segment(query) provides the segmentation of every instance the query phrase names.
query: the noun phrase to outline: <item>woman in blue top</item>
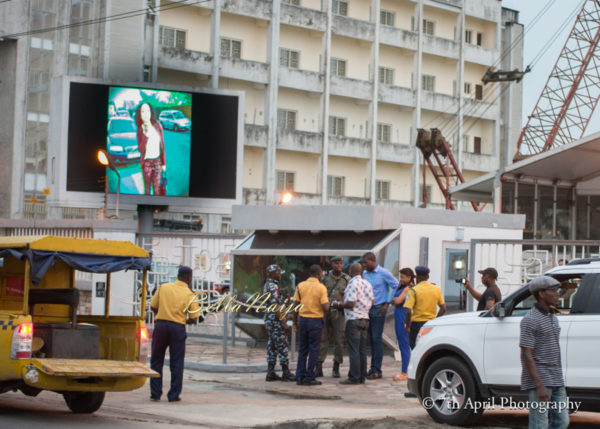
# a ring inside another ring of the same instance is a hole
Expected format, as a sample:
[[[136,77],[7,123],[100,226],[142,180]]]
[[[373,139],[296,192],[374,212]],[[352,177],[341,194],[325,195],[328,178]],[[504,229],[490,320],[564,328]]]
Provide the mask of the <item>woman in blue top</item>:
[[[402,372],[394,377],[394,381],[407,381],[407,370],[410,358],[411,349],[410,349],[408,332],[405,323],[405,318],[406,310],[404,307],[404,302],[410,289],[414,284],[415,274],[411,268],[404,268],[400,270],[400,282],[391,304],[395,307],[394,319],[395,317],[395,330],[401,355],[402,367]]]

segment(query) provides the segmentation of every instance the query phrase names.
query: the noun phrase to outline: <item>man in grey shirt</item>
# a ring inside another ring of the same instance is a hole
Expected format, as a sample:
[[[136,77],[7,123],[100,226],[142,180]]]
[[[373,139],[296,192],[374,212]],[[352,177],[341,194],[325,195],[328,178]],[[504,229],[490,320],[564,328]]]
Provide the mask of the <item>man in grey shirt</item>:
[[[569,427],[569,419],[566,392],[562,370],[559,340],[560,336],[560,326],[553,309],[558,303],[559,297],[557,290],[560,286],[560,282],[550,276],[542,276],[536,278],[529,283],[529,290],[537,300],[534,306],[523,318],[520,325],[520,341],[522,370],[521,377],[521,390],[527,390],[529,397],[529,429],[561,429]]]

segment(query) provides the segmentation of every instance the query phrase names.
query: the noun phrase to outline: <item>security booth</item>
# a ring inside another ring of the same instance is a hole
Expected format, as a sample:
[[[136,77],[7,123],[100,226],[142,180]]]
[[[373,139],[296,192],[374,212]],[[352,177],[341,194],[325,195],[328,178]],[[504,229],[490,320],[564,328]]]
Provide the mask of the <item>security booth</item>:
[[[296,285],[307,278],[309,266],[316,263],[329,270],[329,258],[335,255],[344,256],[345,268],[351,263],[359,260],[363,254],[370,251],[376,254],[378,263],[391,271],[397,279],[400,268],[426,264],[431,269],[430,281],[439,285],[451,310],[460,311],[472,310],[474,304],[462,292],[462,286],[455,281],[491,264],[508,276],[513,276],[513,270],[502,266],[503,261],[480,260],[477,266],[470,266],[470,240],[475,239],[521,239],[524,222],[524,215],[464,212],[406,207],[370,206],[316,206],[282,205],[278,206],[233,206],[233,228],[254,231],[233,250],[233,293],[242,301],[255,292],[259,291],[266,278],[265,268],[275,262],[286,272],[282,278],[281,289],[286,295],[293,296]],[[395,345],[393,323],[386,323],[386,332]],[[238,322],[246,321],[248,313],[240,310]],[[513,283],[513,279],[503,281],[503,285]],[[393,318],[393,312],[390,308],[388,317]]]

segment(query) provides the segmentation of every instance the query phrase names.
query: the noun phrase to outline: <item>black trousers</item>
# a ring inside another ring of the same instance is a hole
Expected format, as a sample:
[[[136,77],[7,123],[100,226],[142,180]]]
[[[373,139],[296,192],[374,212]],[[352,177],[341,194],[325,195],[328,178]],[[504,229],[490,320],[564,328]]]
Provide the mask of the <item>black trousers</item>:
[[[162,376],[165,354],[167,347],[169,348],[171,383],[170,388],[167,394],[167,398],[172,401],[176,399],[180,396],[182,390],[185,350],[185,346],[186,334],[185,325],[169,321],[157,320],[155,323],[152,339],[151,362],[151,369],[159,373],[160,378],[151,378],[150,383],[151,396],[160,398],[162,394]]]
[[[364,382],[367,375],[367,341],[369,326],[369,319],[360,319],[358,320],[349,320],[346,322],[345,333],[348,346],[350,367],[348,373],[348,377],[351,381],[358,382]]]
[[[409,341],[411,350],[415,348],[416,342],[418,335],[419,332],[421,328],[426,322],[427,321],[419,322],[412,321],[410,326]]]

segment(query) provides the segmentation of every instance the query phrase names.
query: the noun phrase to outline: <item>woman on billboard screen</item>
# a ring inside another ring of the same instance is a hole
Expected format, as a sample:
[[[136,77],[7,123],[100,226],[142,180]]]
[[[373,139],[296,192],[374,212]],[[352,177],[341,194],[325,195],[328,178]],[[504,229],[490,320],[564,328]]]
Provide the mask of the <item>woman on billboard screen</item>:
[[[137,138],[138,150],[141,154],[140,161],[146,195],[165,195],[165,190],[160,188],[163,174],[166,170],[166,163],[163,128],[157,119],[153,108],[149,103],[145,102],[138,106],[135,116],[135,121],[137,125]]]

